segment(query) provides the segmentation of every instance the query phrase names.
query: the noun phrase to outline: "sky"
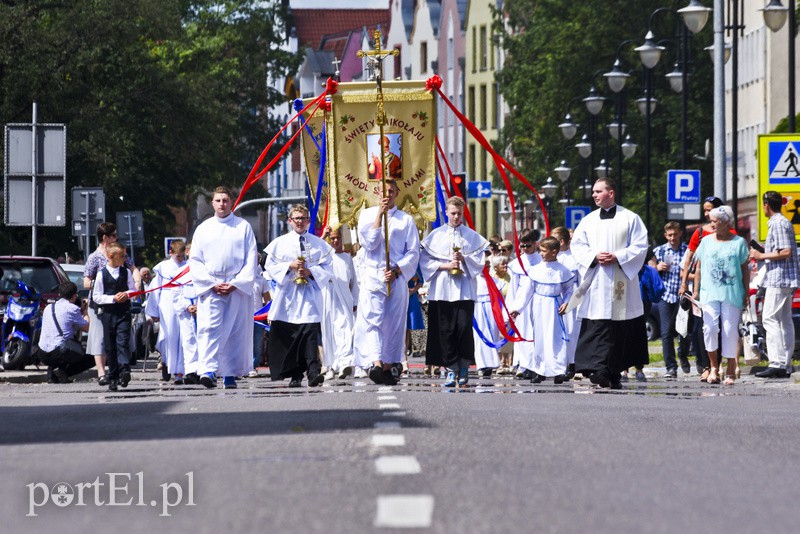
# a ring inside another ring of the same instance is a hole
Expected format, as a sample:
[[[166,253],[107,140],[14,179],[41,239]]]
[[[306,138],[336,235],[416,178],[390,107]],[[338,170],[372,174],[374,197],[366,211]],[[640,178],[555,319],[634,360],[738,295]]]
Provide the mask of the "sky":
[[[290,0],[290,6],[295,9],[352,9],[355,7],[352,0]],[[388,9],[389,0],[360,0],[357,4],[357,8],[362,9]]]

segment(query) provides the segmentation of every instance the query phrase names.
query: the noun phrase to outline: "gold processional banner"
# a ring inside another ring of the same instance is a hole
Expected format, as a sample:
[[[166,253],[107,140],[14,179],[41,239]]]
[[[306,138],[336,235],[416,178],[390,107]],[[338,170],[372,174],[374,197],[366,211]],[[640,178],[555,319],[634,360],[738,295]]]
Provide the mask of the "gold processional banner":
[[[325,150],[323,143],[323,134],[325,121],[323,107],[318,107],[313,116],[309,113],[313,106],[302,115],[308,127],[301,135],[302,141],[302,151],[312,203],[317,198],[317,192],[321,159],[320,149]],[[323,177],[323,188],[317,213],[318,222],[323,222],[326,208],[328,193],[326,186],[328,181],[327,172]],[[315,99],[310,98],[303,101],[304,106]]]
[[[425,90],[425,81],[384,81],[383,85],[384,103],[387,122],[384,127],[384,138],[380,139],[380,128],[376,121],[377,99],[375,83],[341,83],[332,98],[332,111],[327,122],[328,160],[331,205],[329,219],[331,226],[337,227],[344,224],[356,228],[359,213],[362,208],[377,205],[382,197],[381,148],[385,151],[386,177],[397,180],[400,192],[396,201],[397,206],[413,216],[420,231],[424,231],[429,223],[435,220],[435,105],[433,95]]]

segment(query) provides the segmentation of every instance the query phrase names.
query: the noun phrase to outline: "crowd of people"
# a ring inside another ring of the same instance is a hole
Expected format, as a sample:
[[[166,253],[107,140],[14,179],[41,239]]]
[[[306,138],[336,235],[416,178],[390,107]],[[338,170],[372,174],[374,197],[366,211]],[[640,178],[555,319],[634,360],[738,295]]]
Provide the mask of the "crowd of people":
[[[699,380],[713,385],[722,382],[722,360],[726,360],[724,383],[731,386],[738,377],[741,311],[749,304],[751,261],[765,261],[763,321],[770,364],[758,377],[777,378],[789,376],[795,336],[790,311],[793,292],[798,286],[797,252],[792,224],[781,214],[782,195],[769,191],[762,197],[770,229],[763,249],[735,234],[732,210],[715,197],[704,199],[706,222],[684,244],[682,226],[670,220],[664,227],[664,244],[650,249],[647,230],[638,215],[616,203],[616,186],[610,178],[596,180],[591,195],[597,207],[572,232],[560,226],[543,239],[535,229],[521,231],[517,256],[512,243],[495,236],[488,240],[464,224],[465,202],[457,196],[446,200],[446,222],[420,239],[413,217],[397,208],[397,182],[386,179],[386,193],[379,205],[361,210],[351,251],[344,251],[343,228],[325,228],[320,238],[310,231],[310,212],[304,205],[293,205],[288,212],[289,231],[271,242],[260,256],[250,224],[232,213],[232,192],[219,186],[211,197],[214,215],[197,227],[190,245],[173,241],[169,258],[151,269],[136,270],[116,240],[116,227],[104,222],[98,229],[98,247],[85,266],[85,286],[92,289],[86,318],[80,313],[74,283],[61,286],[61,299],[44,313],[41,348],[54,382],[96,365],[99,383],[113,391],[130,383],[130,297],[145,285],[149,288],[144,313],[160,326],[156,347],[161,354],[164,376],[175,384],[201,384],[207,387],[237,388],[237,377],[257,376],[265,328],[269,374],[273,381],[288,380],[289,387],[315,387],[332,378],[367,377],[376,384],[395,385],[406,370],[412,331],[421,327],[418,291],[427,294],[426,374],[442,373],[444,387],[466,386],[473,365],[479,377],[513,374],[536,384],[551,378],[555,384],[585,377],[600,388],[620,389],[634,367],[636,380],[647,381],[643,368],[649,361],[645,322],[651,306],[658,306],[666,379],[691,373],[690,350],[694,352]],[[76,329],[88,329],[87,357],[63,347]],[[266,322],[252,319],[269,302]]]

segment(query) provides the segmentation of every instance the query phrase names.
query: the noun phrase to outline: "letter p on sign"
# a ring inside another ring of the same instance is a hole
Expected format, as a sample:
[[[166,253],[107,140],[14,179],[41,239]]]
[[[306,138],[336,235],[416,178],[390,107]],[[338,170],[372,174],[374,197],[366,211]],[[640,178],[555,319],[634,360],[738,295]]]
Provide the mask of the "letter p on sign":
[[[668,170],[667,189],[667,201],[671,203],[694,203],[700,201],[700,171],[694,170]]]

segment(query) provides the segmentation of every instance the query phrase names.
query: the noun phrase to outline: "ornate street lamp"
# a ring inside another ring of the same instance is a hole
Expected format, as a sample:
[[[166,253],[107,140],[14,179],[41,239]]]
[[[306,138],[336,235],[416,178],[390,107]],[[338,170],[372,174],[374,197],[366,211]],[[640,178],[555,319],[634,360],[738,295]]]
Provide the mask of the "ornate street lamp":
[[[605,98],[598,94],[594,85],[590,89],[589,95],[585,98],[583,100],[587,110],[591,115],[596,116],[602,110]]]
[[[621,145],[623,155],[625,159],[629,159],[629,158],[634,156],[638,145],[632,142],[630,135],[626,135],[625,141]]]
[[[712,9],[702,5],[699,0],[691,0],[688,6],[678,10],[677,12],[681,15],[686,26],[694,35],[703,29],[707,22]]]
[[[572,122],[571,114],[567,113],[564,118],[564,122],[558,125],[565,140],[570,140],[576,135],[577,131],[579,125]]]

